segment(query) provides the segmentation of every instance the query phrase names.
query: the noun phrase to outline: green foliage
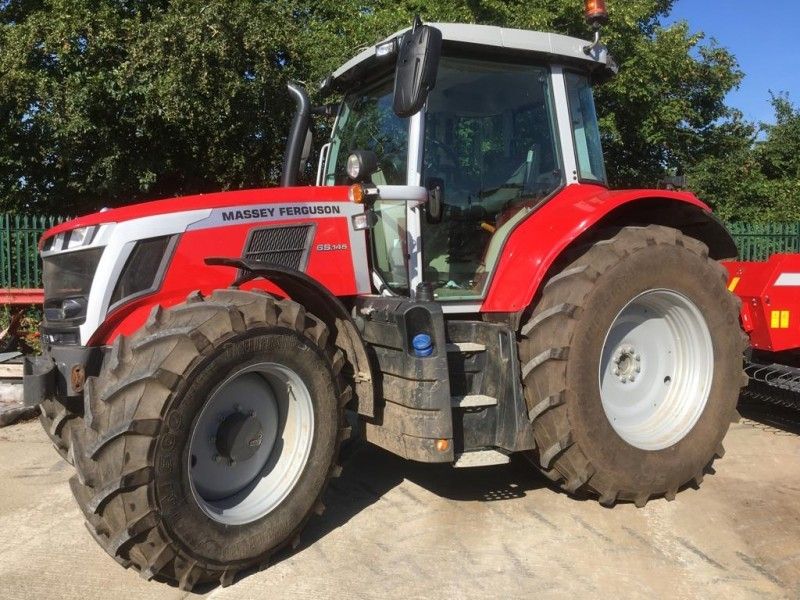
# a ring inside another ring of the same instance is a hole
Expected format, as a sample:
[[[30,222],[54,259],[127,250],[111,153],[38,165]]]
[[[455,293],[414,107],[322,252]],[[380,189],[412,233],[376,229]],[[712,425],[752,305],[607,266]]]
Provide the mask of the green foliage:
[[[739,118],[720,127],[717,151],[696,163],[689,171],[691,187],[705,200],[711,203],[722,218],[731,220],[761,222],[780,222],[800,220],[800,110],[784,95],[773,95],[772,102],[775,113],[775,124],[762,124],[759,128],[743,122]]]
[[[588,36],[580,0],[381,0],[367,3],[351,0],[147,0],[0,0],[0,209],[76,213],[153,197],[256,186],[277,181],[292,106],[284,87],[289,78],[307,82],[310,88],[359,49],[406,25],[417,11],[427,20],[475,22]],[[660,24],[674,0],[620,0],[611,3],[612,20],[604,36],[622,69],[620,77],[600,89],[598,97],[610,174],[616,185],[653,185],[667,167],[680,169],[718,150],[718,122],[729,114],[723,97],[742,78],[733,57],[681,24],[665,28]]]

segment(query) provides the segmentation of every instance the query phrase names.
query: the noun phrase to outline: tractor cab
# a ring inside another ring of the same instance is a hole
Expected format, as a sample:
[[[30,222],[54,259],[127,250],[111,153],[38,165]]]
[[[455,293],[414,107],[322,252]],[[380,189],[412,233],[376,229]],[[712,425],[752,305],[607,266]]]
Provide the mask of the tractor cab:
[[[568,185],[576,183],[607,184],[591,85],[613,74],[617,68],[603,46],[560,35],[487,26],[444,23],[424,26],[435,33],[420,34],[418,28],[398,33],[356,56],[333,74],[323,85],[344,95],[329,143],[323,147],[318,170],[318,186],[360,183],[377,186],[423,186],[431,198],[425,206],[405,202],[377,200],[372,208],[376,218],[370,234],[374,284],[386,293],[413,295],[420,283],[430,284],[436,300],[473,303],[484,297],[487,284],[508,235],[523,218]],[[409,98],[402,72],[404,46],[415,34],[428,45],[416,58],[427,70],[427,81],[418,82],[417,112],[398,110],[398,94]]]

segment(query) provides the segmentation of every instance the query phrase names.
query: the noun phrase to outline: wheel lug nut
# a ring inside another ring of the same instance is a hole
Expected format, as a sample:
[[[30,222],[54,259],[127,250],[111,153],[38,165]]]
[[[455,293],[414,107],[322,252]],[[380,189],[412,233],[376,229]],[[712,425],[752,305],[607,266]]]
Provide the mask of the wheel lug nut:
[[[617,367],[613,372],[615,376],[619,376],[620,375],[620,371]]]

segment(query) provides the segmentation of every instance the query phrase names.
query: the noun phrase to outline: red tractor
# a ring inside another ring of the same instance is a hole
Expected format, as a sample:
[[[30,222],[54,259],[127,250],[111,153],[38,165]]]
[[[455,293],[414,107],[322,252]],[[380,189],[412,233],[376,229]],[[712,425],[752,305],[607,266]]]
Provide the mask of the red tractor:
[[[323,90],[343,94],[330,140],[321,150],[316,187],[295,187],[312,111],[303,88],[291,86],[298,105],[287,148],[281,187],[170,199],[99,212],[52,228],[42,238],[45,287],[44,354],[26,363],[25,399],[41,406],[43,424],[62,456],[76,468],[71,487],[95,540],[122,565],[188,590],[200,582],[231,582],[239,572],[265,565],[278,550],[295,543],[309,518],[323,511],[322,497],[329,479],[339,474],[339,445],[350,435],[344,410],[353,411],[366,441],[411,460],[471,468],[506,463],[513,453],[523,453],[568,494],[596,497],[604,506],[674,496],[683,486],[699,483],[721,449],[744,380],[740,301],[727,290],[727,272],[719,261],[737,255],[732,239],[707,206],[691,194],[662,190],[609,190],[591,87],[616,73],[616,66],[603,45],[554,34],[463,24],[416,24],[355,56],[324,81]],[[598,26],[606,17],[600,2],[588,2],[590,22]]]

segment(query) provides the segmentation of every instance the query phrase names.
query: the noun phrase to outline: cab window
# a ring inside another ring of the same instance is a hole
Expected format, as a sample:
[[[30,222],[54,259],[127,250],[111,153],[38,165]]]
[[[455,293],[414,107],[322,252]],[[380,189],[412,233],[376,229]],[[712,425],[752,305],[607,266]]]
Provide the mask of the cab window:
[[[424,183],[443,189],[444,216],[441,223],[431,224],[423,220],[423,247],[424,279],[432,283],[440,299],[472,298],[482,294],[503,242],[516,222],[561,186],[563,181],[555,129],[549,70],[542,66],[484,61],[462,58],[443,58],[435,87],[428,100],[424,144]]]
[[[573,135],[580,180],[605,184],[606,180],[606,175],[599,129],[592,89],[588,78],[584,75],[571,72],[566,72],[566,83],[570,114],[572,125]]]

